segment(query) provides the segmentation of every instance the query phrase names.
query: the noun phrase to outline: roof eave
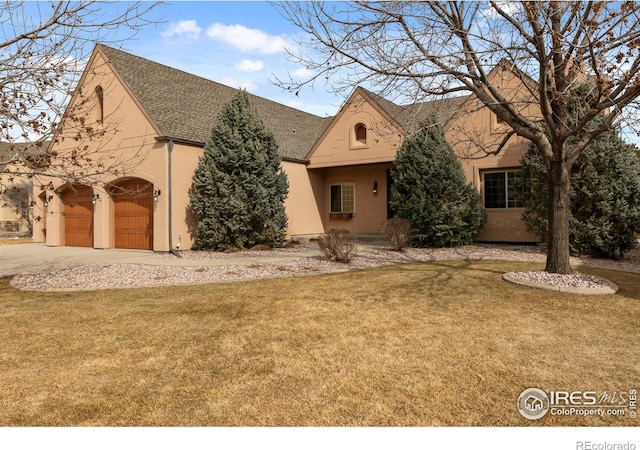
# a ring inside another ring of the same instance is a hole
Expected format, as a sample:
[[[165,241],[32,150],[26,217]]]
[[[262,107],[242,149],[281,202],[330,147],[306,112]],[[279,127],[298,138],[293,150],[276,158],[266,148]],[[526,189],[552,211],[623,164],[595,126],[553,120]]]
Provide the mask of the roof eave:
[[[155,136],[155,140],[159,142],[166,142],[171,141],[177,144],[190,145],[188,146],[205,147],[205,142],[196,141],[175,137],[164,135],[160,136]]]
[[[206,145],[202,142],[173,137],[171,136],[163,135],[161,136],[156,136],[155,140],[159,142],[167,142],[171,141],[176,144],[180,144],[202,148]],[[289,162],[303,164],[309,164],[309,160],[297,158],[285,156],[281,156],[281,160],[284,162]]]
[[[290,157],[282,156],[281,159],[281,161],[285,162],[289,162],[308,165],[310,162],[309,160],[305,159],[301,159]]]

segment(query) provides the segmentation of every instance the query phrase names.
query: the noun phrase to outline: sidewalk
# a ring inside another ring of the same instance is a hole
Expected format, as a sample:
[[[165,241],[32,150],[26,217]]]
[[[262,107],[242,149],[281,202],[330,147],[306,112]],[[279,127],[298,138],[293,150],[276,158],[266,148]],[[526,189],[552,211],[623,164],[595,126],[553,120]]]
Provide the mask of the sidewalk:
[[[258,251],[256,256],[248,257],[244,256],[215,259],[193,259],[172,257],[168,256],[164,257],[151,251],[115,249],[96,249],[76,247],[48,247],[43,244],[18,244],[0,246],[0,277],[11,276],[27,272],[34,272],[55,267],[60,267],[78,265],[110,263],[119,264],[144,264],[148,265],[186,267],[191,266],[212,266],[245,265],[275,263],[320,255],[319,250],[304,248],[297,250],[293,250],[275,255],[267,253],[262,257]]]

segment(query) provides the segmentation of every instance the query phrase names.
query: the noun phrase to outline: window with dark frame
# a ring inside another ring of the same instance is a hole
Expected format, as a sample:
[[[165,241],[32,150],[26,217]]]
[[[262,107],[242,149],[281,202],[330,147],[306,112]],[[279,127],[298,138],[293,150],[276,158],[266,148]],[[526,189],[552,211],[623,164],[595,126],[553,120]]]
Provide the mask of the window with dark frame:
[[[520,171],[511,171],[507,173],[507,208],[524,208],[525,192],[523,173]]]
[[[486,209],[524,208],[524,204],[525,192],[522,172],[518,170],[513,171],[487,172],[483,173],[484,197],[484,205]]]
[[[330,186],[330,213],[351,213],[355,212],[355,186],[352,184],[338,184]]]

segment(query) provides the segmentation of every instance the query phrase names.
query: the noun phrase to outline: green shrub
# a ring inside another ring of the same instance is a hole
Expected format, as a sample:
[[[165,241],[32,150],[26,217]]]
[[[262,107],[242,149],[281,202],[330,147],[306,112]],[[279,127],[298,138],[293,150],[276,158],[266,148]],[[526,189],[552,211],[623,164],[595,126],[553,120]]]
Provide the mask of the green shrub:
[[[486,221],[486,213],[480,202],[480,197],[476,189],[467,182],[460,162],[448,143],[440,126],[427,124],[414,135],[406,139],[397,153],[392,178],[390,205],[396,217],[409,220],[412,227],[411,244],[416,247],[451,247],[471,243]]]
[[[636,246],[637,235],[640,231],[640,160],[637,147],[624,142],[615,131],[600,136],[584,150],[572,168],[571,177],[570,218],[569,222],[570,234],[570,249],[573,254],[588,254],[613,258],[621,258],[628,251]],[[521,162],[523,167],[525,186],[530,192],[529,198],[525,198],[526,210],[523,217],[528,229],[536,233],[544,243],[547,237],[549,200],[547,192],[547,172],[542,159],[534,148],[530,147]]]
[[[245,91],[241,91],[222,110],[207,142],[195,172],[190,193],[191,208],[198,220],[193,248],[203,250],[223,250],[231,248],[251,248],[257,245],[278,246],[284,243],[287,224],[284,201],[288,193],[288,181],[281,167],[281,161],[274,136],[264,125]]]

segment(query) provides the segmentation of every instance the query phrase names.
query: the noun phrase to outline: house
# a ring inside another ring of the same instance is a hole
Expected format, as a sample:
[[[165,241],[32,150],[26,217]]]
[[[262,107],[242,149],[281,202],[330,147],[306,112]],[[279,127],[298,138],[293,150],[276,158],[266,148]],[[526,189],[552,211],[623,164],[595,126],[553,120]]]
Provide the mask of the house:
[[[53,178],[39,180],[47,189],[34,188],[36,207],[45,219],[34,228],[34,241],[53,246],[66,245],[100,248],[130,248],[168,251],[180,243],[182,250],[191,246],[196,222],[190,211],[188,194],[195,168],[220,110],[238,91],[232,88],[99,44],[95,49],[69,105],[68,112],[49,150],[59,155],[68,154],[79,146],[113,161],[123,161],[122,170],[101,173],[98,183],[72,184]],[[322,118],[252,95],[251,99],[266,125],[275,134],[290,187],[285,206],[289,220],[288,235],[296,237],[315,236],[333,228],[345,228],[357,234],[375,233],[391,214],[388,204],[391,170],[396,152],[405,136],[412,132],[423,118],[436,117],[442,120],[448,137],[459,138],[461,130],[490,128],[491,119],[483,109],[476,109],[472,97],[453,98],[409,106],[398,106],[362,88],[357,88],[334,118]],[[500,176],[512,179],[525,144],[516,140],[499,155],[464,163],[467,176],[490,201],[490,223],[483,232],[482,240],[529,241],[536,239],[524,230],[519,205],[495,200],[501,194],[508,195],[510,184],[506,180],[500,190]],[[79,134],[76,125],[79,116],[83,127],[90,133]],[[495,138],[505,135],[496,127]]]
[[[28,171],[41,169],[47,163],[42,156],[49,142],[11,142],[1,141],[0,146],[0,234],[13,235],[27,235],[31,233],[30,222],[30,208],[33,190],[32,181],[25,173],[25,166]]]

